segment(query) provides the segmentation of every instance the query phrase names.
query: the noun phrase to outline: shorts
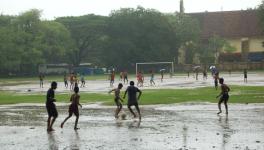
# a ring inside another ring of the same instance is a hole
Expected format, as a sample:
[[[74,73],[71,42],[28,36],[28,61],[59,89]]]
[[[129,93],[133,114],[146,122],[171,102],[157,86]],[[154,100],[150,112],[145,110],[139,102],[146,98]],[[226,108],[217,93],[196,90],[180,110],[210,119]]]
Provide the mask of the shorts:
[[[46,104],[46,107],[48,114],[49,117],[58,117],[58,114],[55,104],[51,103],[53,104]]]
[[[122,108],[122,105],[118,98],[115,98],[115,103],[117,107],[121,106]]]
[[[75,116],[79,116],[79,114],[78,105],[72,105],[72,103],[69,107],[69,115],[71,116],[73,113]]]
[[[229,97],[228,93],[224,93],[220,98],[220,102],[223,103],[221,102],[226,102],[224,103],[228,102]]]
[[[127,106],[130,107],[130,106],[134,106],[138,107],[138,102],[128,102]]]

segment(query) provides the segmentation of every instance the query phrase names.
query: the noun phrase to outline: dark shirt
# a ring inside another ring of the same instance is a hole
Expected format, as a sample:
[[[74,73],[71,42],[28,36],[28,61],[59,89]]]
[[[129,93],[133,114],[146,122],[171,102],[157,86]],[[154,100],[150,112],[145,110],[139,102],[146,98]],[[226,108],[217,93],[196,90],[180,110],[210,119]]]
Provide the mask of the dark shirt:
[[[133,86],[128,86],[127,90],[126,90],[128,93],[128,103],[132,103],[137,102],[137,92],[141,92],[137,87]]]
[[[54,91],[51,87],[47,92],[46,100],[46,104],[49,105],[49,104],[53,104],[54,100],[55,102],[54,98],[55,94],[54,95]]]

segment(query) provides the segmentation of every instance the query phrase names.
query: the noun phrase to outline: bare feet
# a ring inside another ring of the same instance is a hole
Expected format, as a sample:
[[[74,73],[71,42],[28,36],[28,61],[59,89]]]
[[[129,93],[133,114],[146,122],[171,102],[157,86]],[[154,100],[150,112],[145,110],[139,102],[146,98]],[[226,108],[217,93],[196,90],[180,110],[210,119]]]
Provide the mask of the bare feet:
[[[81,128],[74,127],[74,130],[79,130]]]
[[[50,132],[55,131],[53,128],[49,128],[48,127],[47,132]]]
[[[60,127],[63,128],[63,125],[65,124],[61,123]]]
[[[222,111],[220,111],[216,114],[218,114],[222,113]]]

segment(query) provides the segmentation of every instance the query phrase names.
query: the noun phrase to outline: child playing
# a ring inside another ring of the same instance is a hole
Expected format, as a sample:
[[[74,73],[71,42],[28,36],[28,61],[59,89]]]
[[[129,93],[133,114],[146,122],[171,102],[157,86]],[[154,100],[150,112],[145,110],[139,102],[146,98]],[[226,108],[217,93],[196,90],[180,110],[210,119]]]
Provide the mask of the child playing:
[[[227,93],[231,90],[230,89],[225,83],[224,85],[224,80],[225,79],[221,78],[220,77],[219,82],[221,85],[221,92],[216,98],[220,97],[218,104],[219,112],[217,114],[223,113],[222,112],[221,108],[221,104],[223,101],[225,106],[226,112],[227,115],[228,113],[228,108],[227,103],[229,98],[229,94]]]
[[[113,89],[110,91],[108,92],[110,93],[114,91],[115,93],[115,100],[114,98],[117,108],[115,112],[115,117],[117,120],[119,112],[122,110],[122,103],[119,101],[123,101],[122,102],[124,101],[120,98],[120,90],[122,89],[123,85],[122,83],[119,83],[118,88]]]
[[[65,88],[68,88],[68,81],[67,76],[68,75],[64,74],[64,82]]]
[[[161,82],[163,82],[164,74],[164,70],[159,71],[161,72]]]
[[[247,69],[244,69],[244,82],[247,83]]]
[[[141,90],[140,90],[136,87],[134,85],[134,81],[130,81],[130,86],[128,86],[123,97],[123,99],[125,99],[127,92],[128,94],[128,108],[133,115],[135,119],[136,117],[136,115],[131,108],[131,106],[133,106],[134,105],[137,111],[139,116],[139,120],[141,120],[141,115],[140,110],[138,106],[138,100],[139,100],[142,93]],[[137,93],[139,93],[138,97],[137,98]]]
[[[214,79],[214,83],[216,91],[218,88],[218,82],[219,76],[218,72],[216,72],[213,77]]]
[[[47,130],[48,132],[53,131],[55,130],[52,127],[58,115],[57,108],[56,110],[56,105],[53,103],[57,100],[53,97],[55,97],[55,92],[54,92],[57,87],[57,84],[54,80],[51,84],[51,88],[47,91],[46,102],[46,108],[48,115],[47,126]],[[53,118],[51,122],[51,120],[52,116]]]
[[[74,74],[72,72],[70,75],[70,89],[71,91],[74,87]]]
[[[144,79],[144,77],[142,73],[140,71],[137,75],[137,79],[138,83],[137,81],[137,86],[139,86],[143,87]]]
[[[84,75],[81,75],[81,86],[79,87],[85,87],[85,82]]]
[[[78,121],[79,117],[79,113],[78,104],[81,108],[83,106],[79,103],[80,97],[78,93],[79,91],[79,87],[77,86],[74,87],[74,92],[76,93],[72,94],[71,99],[70,97],[71,105],[69,107],[69,116],[65,118],[65,120],[61,123],[61,127],[62,129],[64,124],[72,115],[73,113],[76,117],[75,123],[74,130],[78,130],[80,128],[77,128]]]
[[[126,83],[124,82],[128,83],[128,72],[126,71],[123,72],[123,76],[124,84]]]
[[[110,87],[113,87],[115,76],[115,72],[113,70],[110,75]]]
[[[43,74],[39,74],[40,86],[40,88],[43,88],[43,84],[44,76]]]
[[[155,85],[154,78],[154,71],[151,71],[150,84],[151,86]]]

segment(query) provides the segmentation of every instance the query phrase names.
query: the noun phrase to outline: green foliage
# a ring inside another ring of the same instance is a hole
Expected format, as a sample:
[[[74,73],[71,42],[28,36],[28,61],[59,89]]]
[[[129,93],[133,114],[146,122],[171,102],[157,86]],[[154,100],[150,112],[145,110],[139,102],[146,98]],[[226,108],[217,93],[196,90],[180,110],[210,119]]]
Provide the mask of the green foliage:
[[[173,60],[177,55],[179,44],[176,38],[176,35],[173,29],[166,16],[159,12],[155,10],[151,9],[146,9],[139,7],[135,9],[131,8],[124,8],[119,10],[113,11],[110,15],[107,28],[107,37],[105,49],[105,54],[108,54],[104,58],[107,64],[111,64],[118,67],[130,68],[131,64],[135,64],[136,62],[157,61],[164,61]]]
[[[98,63],[101,61],[97,58],[98,56],[100,60],[100,55],[102,55],[102,44],[105,35],[106,17],[94,15],[92,15],[94,14],[88,15],[77,17],[64,17],[58,18],[55,20],[65,25],[70,32],[72,38],[74,42],[73,43],[73,48],[71,52],[69,54],[70,58],[68,59],[76,66],[77,66],[82,62],[89,62]]]
[[[0,67],[0,71],[2,75],[11,73],[28,74],[33,74],[37,72],[38,65],[45,62],[49,63],[62,62],[66,52],[69,48],[69,43],[71,43],[70,35],[68,31],[62,24],[51,21],[49,22],[40,20],[41,11],[34,9],[22,13],[18,16],[13,17],[0,15],[0,21],[1,19],[0,28]]]
[[[181,46],[181,50],[182,48],[185,52],[185,63],[190,64],[194,63],[193,62],[193,59],[196,53],[198,53],[199,45],[198,43],[200,39],[200,35],[201,31],[198,20],[197,20],[186,14],[180,13],[177,13],[173,14],[167,14],[169,21],[173,28],[177,38],[177,40]]]
[[[219,35],[214,35],[214,36],[208,39],[208,43],[204,44],[205,43],[200,44],[199,52],[200,56],[200,61],[203,63],[210,63],[219,62],[219,54],[223,52],[228,52],[228,53],[236,51],[236,48],[232,46],[231,46],[229,42],[223,38],[218,36]]]
[[[257,9],[259,20],[260,18],[260,23],[262,27],[262,28],[264,32],[264,0],[262,0],[260,5],[259,5]]]
[[[230,44],[227,40],[223,48],[223,51],[227,53],[231,53],[236,51],[236,47],[235,47],[231,45]]]

